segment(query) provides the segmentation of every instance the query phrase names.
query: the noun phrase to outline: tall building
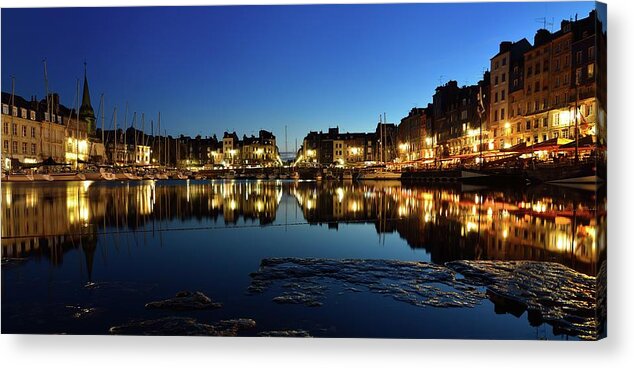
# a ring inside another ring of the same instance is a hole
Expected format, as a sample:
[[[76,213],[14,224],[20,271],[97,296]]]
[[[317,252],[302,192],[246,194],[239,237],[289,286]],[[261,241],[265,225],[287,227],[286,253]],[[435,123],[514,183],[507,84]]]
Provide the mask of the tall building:
[[[499,51],[495,56],[491,58],[491,77],[488,114],[488,123],[493,145],[491,148],[502,148],[498,134],[503,131],[513,115],[512,110],[513,99],[511,96],[514,92],[523,89],[523,74],[524,54],[532,45],[525,39],[515,42],[505,41],[500,43]]]
[[[406,117],[402,118],[397,130],[397,137],[398,159],[401,162],[415,161],[424,158],[429,158],[433,157],[432,135],[431,126],[432,107],[430,103],[427,108],[413,108]]]
[[[378,142],[375,133],[341,133],[338,127],[328,129],[328,133],[311,131],[304,139],[302,146],[299,151],[297,162],[300,164],[316,164],[325,165],[354,166],[361,165],[367,162],[376,160]]]

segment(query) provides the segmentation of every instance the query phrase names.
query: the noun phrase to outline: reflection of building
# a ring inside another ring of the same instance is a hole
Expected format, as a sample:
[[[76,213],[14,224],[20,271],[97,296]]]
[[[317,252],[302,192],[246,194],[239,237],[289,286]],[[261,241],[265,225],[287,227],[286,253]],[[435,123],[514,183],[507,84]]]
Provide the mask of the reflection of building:
[[[605,227],[604,204],[600,204],[599,211],[592,210],[595,205],[591,196],[569,197],[549,196],[541,194],[518,193],[509,195],[501,192],[465,193],[450,189],[418,188],[408,188],[390,185],[381,186],[348,184],[322,185],[315,190],[315,184],[301,183],[291,192],[297,199],[306,219],[311,223],[326,223],[365,222],[374,223],[379,233],[397,231],[412,247],[427,249],[431,254],[432,261],[439,263],[463,259],[516,260],[554,261],[562,263],[588,274],[595,274],[599,252],[602,248],[600,234]]]

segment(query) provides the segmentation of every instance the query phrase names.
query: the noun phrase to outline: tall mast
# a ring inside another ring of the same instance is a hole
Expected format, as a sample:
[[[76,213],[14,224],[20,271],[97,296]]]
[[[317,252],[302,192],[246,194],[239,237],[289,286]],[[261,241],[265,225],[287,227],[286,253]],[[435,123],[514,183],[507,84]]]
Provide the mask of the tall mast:
[[[117,160],[117,108],[115,105],[114,110],[114,149],[113,166],[116,166]]]
[[[79,78],[77,78],[76,83],[76,138],[76,164],[75,166],[76,170],[78,170],[79,160]]]
[[[104,95],[102,92],[101,98],[101,102],[102,108],[101,106],[102,124],[102,130],[101,128],[102,134],[102,142],[105,146],[105,108]]]
[[[11,121],[10,134],[11,139],[10,156],[12,162],[13,160],[13,156],[14,150],[13,150],[14,120],[14,115],[13,111],[15,107],[15,78],[12,74],[11,78],[12,82],[11,108],[10,112],[11,116]]]
[[[379,139],[379,162],[382,163],[383,163],[383,139],[382,134],[383,136],[382,121],[382,117],[380,113],[379,116],[379,134],[380,132]]]
[[[167,129],[163,129],[165,132],[165,166],[167,166],[169,162],[170,150],[169,141],[170,141],[168,136],[167,135]]]
[[[576,97],[575,102],[575,162],[577,163],[579,160],[579,154],[578,150],[579,140],[578,116],[579,110],[578,106],[579,94],[578,89],[579,79],[578,77],[574,79],[576,79],[575,88]]]
[[[128,104],[126,101],[124,120],[124,165],[128,165],[128,154],[127,135],[127,120],[128,108]]]
[[[387,128],[386,124],[387,124],[386,114],[384,111],[383,122],[383,127],[384,131],[383,135],[384,143],[384,161],[386,162],[388,161],[388,157],[385,151],[387,148]]]
[[[48,122],[49,134],[48,140],[49,146],[49,154],[51,158],[52,156],[52,151],[51,138],[52,130],[51,119],[52,121],[51,105],[49,97],[48,81],[47,68],[46,58],[44,58],[43,61],[44,66],[45,88],[47,108],[47,112],[49,116]]]
[[[160,123],[161,118],[160,113],[160,111],[158,114],[158,135],[159,139],[158,144],[158,157],[159,169],[161,165],[161,142]]]
[[[132,124],[134,133],[134,150],[133,155],[134,159],[133,160],[133,164],[136,164],[137,162],[137,140],[136,121],[136,112],[134,112]]]

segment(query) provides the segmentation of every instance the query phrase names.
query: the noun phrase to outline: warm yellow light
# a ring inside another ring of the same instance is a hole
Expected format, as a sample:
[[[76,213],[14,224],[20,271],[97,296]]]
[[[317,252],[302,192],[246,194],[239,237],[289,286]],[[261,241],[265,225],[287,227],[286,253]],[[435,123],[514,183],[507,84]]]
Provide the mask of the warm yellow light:
[[[506,129],[510,129],[510,124],[511,123],[507,122],[504,124],[504,128]]]

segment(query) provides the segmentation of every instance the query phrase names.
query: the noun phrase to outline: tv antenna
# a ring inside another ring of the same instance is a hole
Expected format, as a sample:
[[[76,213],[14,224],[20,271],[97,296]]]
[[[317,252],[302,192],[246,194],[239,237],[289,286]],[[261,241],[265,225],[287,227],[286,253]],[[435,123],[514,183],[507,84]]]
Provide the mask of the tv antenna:
[[[554,18],[551,17],[550,20],[546,17],[541,17],[539,18],[535,18],[535,21],[538,23],[542,24],[543,29],[546,29],[551,31],[552,33],[552,29],[554,24]]]

